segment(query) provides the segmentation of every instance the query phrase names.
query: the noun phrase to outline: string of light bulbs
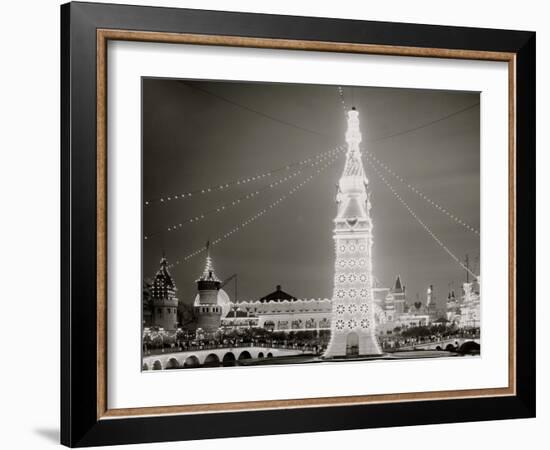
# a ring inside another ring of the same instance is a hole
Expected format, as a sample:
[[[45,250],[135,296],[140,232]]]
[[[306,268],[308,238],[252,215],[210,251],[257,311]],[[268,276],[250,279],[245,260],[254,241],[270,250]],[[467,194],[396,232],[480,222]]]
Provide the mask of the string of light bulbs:
[[[274,209],[284,201],[292,196],[301,189],[318,175],[331,166],[337,160],[339,155],[335,155],[330,158],[322,165],[316,169],[315,173],[312,174],[305,178],[286,193],[242,222],[231,229],[220,235],[215,239],[209,242],[212,247],[213,246],[218,245],[253,223]],[[176,260],[171,266],[172,267],[188,261],[194,257],[206,252],[206,247],[201,247],[190,253],[180,260]]]
[[[197,214],[178,223],[167,226],[165,230],[169,232],[173,232],[181,230],[187,225],[199,222],[211,215],[224,212],[258,196],[259,195],[264,192],[277,187],[295,178],[302,173],[323,163],[336,156],[332,155],[330,156],[325,156],[314,161],[307,167],[298,169],[290,174],[278,179],[263,187],[238,198],[219,205],[211,209],[199,214]],[[149,233],[143,236],[145,240],[149,240],[153,237],[158,235],[163,232],[161,231],[154,233]],[[343,145],[336,148],[343,149]]]
[[[376,174],[389,189],[397,199],[407,210],[411,215],[443,250],[463,269],[474,277],[474,279],[478,279],[478,275],[473,272],[457,257],[419,217],[416,213],[401,196],[395,189],[393,186],[386,178],[370,160],[366,161],[373,169]]]
[[[410,190],[431,205],[435,209],[439,211],[463,227],[479,236],[480,234],[479,230],[478,230],[467,223],[456,215],[452,213],[442,206],[420,191],[415,187],[409,183],[402,177],[396,173],[389,167],[378,159],[372,152],[365,151],[366,156],[368,161],[369,158],[400,182]]]
[[[173,193],[169,195],[164,195],[156,199],[148,200],[144,203],[146,207],[157,204],[167,204],[175,201],[187,199],[197,195],[202,195],[214,192],[224,191],[236,186],[244,185],[262,180],[275,175],[280,172],[308,164],[316,160],[334,155],[342,151],[343,147],[340,146],[306,159],[292,163],[250,176],[240,178],[224,183],[212,185],[180,193]]]

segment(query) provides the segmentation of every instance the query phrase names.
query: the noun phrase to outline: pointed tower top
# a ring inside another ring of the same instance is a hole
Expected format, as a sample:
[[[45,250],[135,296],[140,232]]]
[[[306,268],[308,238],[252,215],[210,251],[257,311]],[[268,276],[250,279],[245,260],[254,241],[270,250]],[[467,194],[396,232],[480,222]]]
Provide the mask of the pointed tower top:
[[[165,275],[170,276],[170,274],[168,270],[168,263],[163,250],[163,255],[161,259],[159,264],[160,266],[159,270],[157,273],[157,274],[161,274],[161,273]]]
[[[394,291],[399,291],[403,290],[402,284],[400,279],[400,275],[398,275],[395,282]]]
[[[362,135],[360,131],[359,122],[359,114],[357,110],[353,107],[348,113],[347,124],[347,129],[345,137],[348,145],[348,152],[352,152],[359,151],[359,145],[362,140]]]
[[[163,252],[163,256],[160,261],[160,266],[157,272],[153,281],[152,291],[152,295],[153,299],[172,298],[174,297],[176,290],[175,283],[168,269],[168,263],[166,258]]]
[[[338,184],[338,191],[336,199],[338,204],[338,212],[336,220],[346,221],[348,227],[354,227],[359,222],[361,223],[360,227],[370,226],[367,222],[369,215],[370,203],[368,197],[367,187],[368,181],[365,175],[361,154],[360,145],[362,138],[359,119],[359,113],[356,109],[347,110],[347,128],[345,137],[347,144],[347,152],[343,172]]]
[[[346,160],[343,173],[339,183],[339,193],[346,194],[361,194],[366,192],[365,185],[367,181],[365,175],[361,157],[361,153],[359,145],[362,140],[362,136],[359,123],[358,112],[352,109],[348,113],[346,137],[347,147]]]
[[[205,267],[201,276],[196,282],[203,281],[210,281],[219,283],[220,281],[215,274],[212,259],[210,255],[210,251],[209,249],[210,245],[210,241],[207,241],[206,245],[207,257],[206,255]]]

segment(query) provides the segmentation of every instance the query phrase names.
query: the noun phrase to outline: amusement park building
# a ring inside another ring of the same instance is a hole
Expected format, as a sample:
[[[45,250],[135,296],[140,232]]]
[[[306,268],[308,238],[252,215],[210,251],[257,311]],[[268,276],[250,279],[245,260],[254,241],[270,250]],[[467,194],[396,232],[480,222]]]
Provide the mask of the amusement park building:
[[[222,283],[214,272],[212,260],[208,255],[203,273],[197,281],[197,292],[194,303],[194,321],[188,328],[200,328],[210,333],[220,328],[262,328],[272,331],[301,331],[330,330],[332,317],[332,300],[328,298],[318,298],[300,299],[284,291],[281,285],[277,285],[274,291],[258,299],[247,301],[232,301],[227,293],[220,287]],[[374,308],[377,334],[386,334],[397,328],[405,328],[413,326],[424,326],[439,322],[445,314],[435,310],[433,286],[428,287],[426,301],[408,304],[404,285],[398,275],[392,288],[374,286],[373,291]],[[145,327],[154,326],[170,331],[177,329],[178,325],[177,313],[178,301],[176,297],[177,289],[173,278],[168,269],[168,263],[163,256],[152,285],[150,298],[144,302],[143,318]],[[463,284],[464,295],[459,299],[455,298],[454,292],[449,293],[446,306],[446,320],[459,327],[478,327],[480,322],[480,308],[479,283]]]
[[[257,300],[230,302],[229,312],[221,321],[220,326],[228,328],[236,328],[259,327],[272,331],[281,331],[285,332],[296,331],[330,330],[332,317],[332,299],[326,298],[300,299],[282,290],[279,284],[273,292]],[[427,325],[430,321],[430,315],[409,312],[404,291],[398,276],[394,288],[374,287],[373,294],[375,309],[375,321],[379,333],[385,333],[397,327]]]

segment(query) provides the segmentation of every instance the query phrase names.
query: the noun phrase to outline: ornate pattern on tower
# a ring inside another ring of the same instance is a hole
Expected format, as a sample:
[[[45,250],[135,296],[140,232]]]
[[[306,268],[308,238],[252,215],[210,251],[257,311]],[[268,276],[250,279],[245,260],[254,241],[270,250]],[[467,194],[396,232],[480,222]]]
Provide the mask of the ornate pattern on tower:
[[[348,113],[346,139],[348,148],[344,170],[338,184],[337,200],[337,214],[335,220],[334,237],[336,254],[334,288],[332,306],[331,340],[323,357],[329,358],[362,355],[378,355],[382,353],[375,334],[375,324],[371,252],[373,240],[372,230],[373,226],[370,214],[371,206],[367,189],[368,181],[365,175],[359,145],[362,139],[359,124],[359,114],[354,108]]]
[[[222,282],[215,274],[211,257],[208,249],[209,245],[207,243],[207,254],[204,271],[198,280],[196,281],[198,289],[198,301],[195,301],[194,310],[197,321],[197,327],[208,333],[215,332],[221,326],[222,308],[218,301],[218,297]]]
[[[168,269],[168,264],[167,259],[163,256],[160,262],[160,267],[155,276],[151,289],[152,324],[167,331],[171,331],[177,329],[177,314],[178,300],[176,296],[177,289],[173,279]]]

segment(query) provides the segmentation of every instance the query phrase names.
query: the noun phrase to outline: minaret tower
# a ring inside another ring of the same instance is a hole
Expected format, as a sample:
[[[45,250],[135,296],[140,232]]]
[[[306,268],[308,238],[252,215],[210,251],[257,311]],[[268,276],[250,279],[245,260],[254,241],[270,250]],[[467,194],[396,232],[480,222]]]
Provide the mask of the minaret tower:
[[[347,148],[345,167],[338,184],[337,201],[337,214],[335,220],[334,237],[336,250],[335,273],[332,313],[331,340],[325,353],[325,358],[365,355],[378,355],[382,353],[375,334],[372,263],[371,259],[372,239],[372,221],[370,217],[370,203],[367,188],[368,181],[365,175],[359,145],[362,139],[359,127],[359,113],[353,108],[348,113],[346,138]]]

